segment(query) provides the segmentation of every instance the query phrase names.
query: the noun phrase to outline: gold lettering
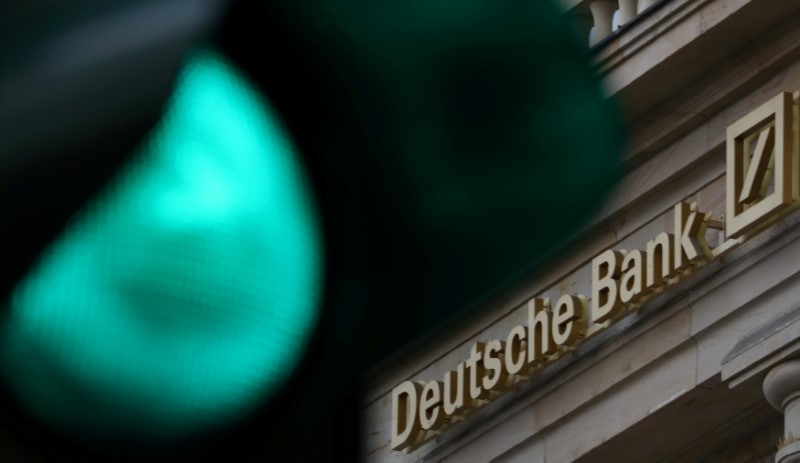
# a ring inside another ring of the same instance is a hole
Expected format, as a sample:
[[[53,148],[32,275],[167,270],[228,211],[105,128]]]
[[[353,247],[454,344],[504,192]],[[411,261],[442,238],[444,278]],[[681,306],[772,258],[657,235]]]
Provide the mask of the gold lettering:
[[[533,298],[528,303],[528,316],[529,320],[528,331],[528,361],[531,365],[535,366],[544,362],[546,356],[556,352],[556,347],[552,340],[550,333],[550,324],[549,299]]]
[[[472,346],[471,354],[466,363],[467,369],[469,372],[469,385],[470,397],[473,399],[479,399],[487,397],[487,392],[482,387],[481,381],[484,375],[484,367],[482,359],[485,349],[485,343],[481,342],[477,342]]]
[[[643,298],[686,274],[691,267],[701,265],[729,250],[800,202],[800,171],[797,167],[800,135],[792,129],[798,110],[789,93],[783,93],[727,128],[727,197],[725,222],[710,219],[710,214],[699,211],[696,203],[680,202],[674,206],[674,234],[662,232],[647,242],[645,250],[606,250],[592,259],[591,321],[606,326],[623,315],[624,308],[643,303]],[[419,382],[405,381],[392,390],[391,449],[401,450],[416,446],[433,434],[423,435],[421,431],[441,428],[450,416],[463,414],[470,409],[479,406],[491,391],[503,391],[510,383],[510,375],[526,376],[563,352],[576,347],[587,334],[589,315],[588,299],[584,296],[567,294],[560,297],[552,310],[549,298],[533,298],[528,301],[528,325],[515,325],[509,332],[504,343],[500,340],[474,343],[468,359],[444,374],[443,381]],[[705,238],[708,227],[725,231],[726,240],[711,252]]]
[[[620,301],[623,303],[635,303],[641,298],[642,294],[645,275],[644,266],[644,259],[643,252],[639,250],[634,250],[625,255],[622,261],[621,268],[622,275],[620,287]]]
[[[646,246],[647,262],[647,288],[650,289],[658,287],[662,285],[665,278],[671,277],[674,273],[673,257],[674,253],[674,240],[672,235],[664,232],[658,234],[655,238],[649,241]]]
[[[499,355],[503,352],[503,344],[498,340],[492,340],[486,344],[483,359],[484,365],[489,374],[483,377],[482,381],[484,390],[488,391],[505,386],[508,378],[508,374]]]
[[[414,442],[418,435],[420,430],[420,423],[417,411],[417,400],[422,388],[422,383],[409,381],[406,381],[395,387],[392,393],[393,397],[392,418],[392,431],[391,446],[393,450],[401,450],[407,447]]]
[[[710,254],[705,238],[708,222],[708,214],[697,212],[696,203],[689,204],[682,202],[674,206],[675,223],[674,270],[684,270],[704,259]]]
[[[601,323],[616,318],[620,313],[623,305],[620,299],[618,290],[621,262],[623,256],[622,252],[611,250],[607,250],[593,259],[592,264],[592,319],[594,323]]]
[[[421,394],[419,410],[419,416],[421,427],[426,430],[438,428],[444,422],[445,414],[441,411],[442,397],[441,399],[443,387],[441,381],[430,381],[423,388]]]
[[[472,406],[472,401],[465,389],[465,365],[462,361],[457,367],[456,371],[448,371],[444,376],[444,380],[443,409],[447,415],[452,415],[459,414]]]
[[[510,375],[526,375],[530,373],[532,369],[531,365],[526,360],[525,349],[526,327],[522,325],[516,325],[510,331],[507,337],[505,351],[505,368]]]
[[[585,334],[584,321],[586,317],[587,307],[587,301],[585,296],[579,295],[563,295],[558,301],[555,309],[553,313],[553,340],[556,345],[565,348],[572,348],[581,337]]]

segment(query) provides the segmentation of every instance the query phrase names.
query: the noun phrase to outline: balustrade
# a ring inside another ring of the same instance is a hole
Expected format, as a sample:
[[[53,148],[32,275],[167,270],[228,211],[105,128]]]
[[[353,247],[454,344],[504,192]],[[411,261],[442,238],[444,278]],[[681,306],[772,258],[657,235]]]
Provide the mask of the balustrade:
[[[599,43],[621,27],[630,22],[640,14],[661,0],[591,0],[577,6],[575,10],[586,9],[586,4],[591,15],[591,26],[588,31],[588,43],[590,47]],[[577,10],[574,15],[577,21],[584,21],[588,15]],[[586,27],[579,27],[582,33],[586,33]]]

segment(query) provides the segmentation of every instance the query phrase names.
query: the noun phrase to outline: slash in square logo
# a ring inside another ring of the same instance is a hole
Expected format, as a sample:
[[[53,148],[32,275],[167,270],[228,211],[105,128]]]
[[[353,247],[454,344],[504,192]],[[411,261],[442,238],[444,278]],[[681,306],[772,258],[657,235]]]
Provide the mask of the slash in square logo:
[[[793,126],[795,119],[792,94],[784,91],[727,128],[727,179],[726,210],[726,235],[730,238],[737,238],[764,225],[792,204],[798,193],[798,162],[794,140],[795,136]]]

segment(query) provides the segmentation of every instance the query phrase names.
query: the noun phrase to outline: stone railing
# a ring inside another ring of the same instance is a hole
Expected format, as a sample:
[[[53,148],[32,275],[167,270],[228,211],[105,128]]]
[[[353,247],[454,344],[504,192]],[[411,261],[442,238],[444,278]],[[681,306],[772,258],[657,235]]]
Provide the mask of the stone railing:
[[[644,12],[658,4],[669,0],[561,0],[576,20],[581,34],[585,37],[590,47],[599,43],[623,26],[629,23]]]

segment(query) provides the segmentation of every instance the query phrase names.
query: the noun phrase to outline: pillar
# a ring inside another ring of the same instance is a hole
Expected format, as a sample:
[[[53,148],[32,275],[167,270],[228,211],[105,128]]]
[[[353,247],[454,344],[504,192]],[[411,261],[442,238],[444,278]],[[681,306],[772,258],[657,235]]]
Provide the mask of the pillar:
[[[765,396],[771,405],[784,414],[784,435],[775,459],[776,463],[793,463],[800,462],[800,360],[792,360],[780,364],[770,370],[763,381],[763,389]]]

